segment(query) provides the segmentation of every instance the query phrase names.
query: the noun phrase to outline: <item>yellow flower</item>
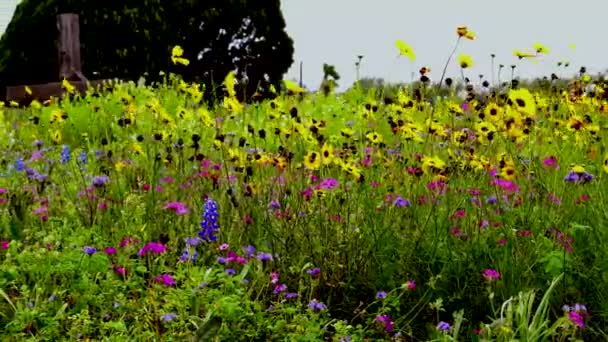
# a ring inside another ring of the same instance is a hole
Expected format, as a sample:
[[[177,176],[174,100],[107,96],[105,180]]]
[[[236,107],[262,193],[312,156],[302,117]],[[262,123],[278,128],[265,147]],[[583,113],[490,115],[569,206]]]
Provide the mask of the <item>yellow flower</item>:
[[[230,97],[228,98],[224,98],[223,106],[230,112],[233,113],[239,113],[243,111],[244,107],[235,97]]]
[[[534,98],[530,92],[524,88],[520,89],[511,89],[509,92],[508,101],[509,105],[520,112],[530,116],[536,115],[536,104]]]
[[[467,35],[468,30],[467,26],[458,26],[456,32],[459,37],[463,37]]]
[[[322,148],[321,151],[321,155],[323,164],[328,165],[329,163],[330,165],[333,160],[334,156],[333,157],[334,151],[332,146],[325,143]]]
[[[287,90],[292,93],[297,94],[301,94],[305,92],[305,89],[301,87],[296,83],[292,81],[288,80],[283,80],[283,82]]]
[[[310,170],[316,170],[320,168],[321,164],[321,160],[320,155],[316,152],[313,151],[308,153],[305,157],[304,162],[305,167]]]
[[[514,50],[513,52],[514,56],[519,58],[520,59],[527,58],[531,58],[536,57],[536,54],[529,52],[521,50]]]
[[[464,54],[460,54],[458,57],[458,62],[461,68],[465,69],[470,67],[473,66],[474,63],[472,59],[469,55]]]
[[[485,117],[486,118],[493,120],[495,120],[500,117],[501,112],[501,108],[496,104],[495,103],[491,103],[486,106],[486,107],[484,111]]]
[[[120,162],[115,163],[115,165],[114,165],[117,172],[120,172],[128,166],[128,164],[127,163],[123,161],[118,161]]]
[[[572,172],[580,174],[585,173],[586,171],[584,167],[585,166],[579,165],[573,165],[571,169]]]
[[[476,36],[475,32],[469,30],[464,36],[466,38],[470,40],[475,40]]]
[[[444,161],[442,161],[439,157],[435,156],[431,157],[429,156],[425,156],[422,160],[422,170],[423,170],[425,174],[436,173],[443,170],[444,169],[446,165]]]
[[[26,94],[31,95],[32,95],[32,91],[29,86],[25,86],[25,88]]]
[[[608,155],[604,158],[603,163],[603,168],[604,172],[608,173]]]
[[[412,47],[407,44],[401,40],[396,40],[395,44],[398,49],[401,56],[403,56],[408,57],[411,61],[415,61],[416,57],[412,48]]]
[[[372,143],[377,144],[382,142],[383,140],[383,136],[376,132],[371,132],[366,135],[366,138]]]
[[[229,95],[229,97],[234,97],[236,94],[235,88],[236,82],[236,76],[234,72],[235,71],[230,71],[226,76],[223,83]]]
[[[182,64],[186,66],[189,65],[189,60],[185,58],[181,57],[182,56],[184,51],[183,50],[180,46],[175,46],[172,50],[172,54],[171,58],[174,64]]]
[[[537,42],[536,44],[535,42],[533,46],[537,53],[543,54],[547,54],[549,53],[549,49],[545,46]]]
[[[73,93],[75,91],[75,87],[71,84],[70,83],[67,79],[63,79],[62,83],[62,87],[65,88],[68,93]]]

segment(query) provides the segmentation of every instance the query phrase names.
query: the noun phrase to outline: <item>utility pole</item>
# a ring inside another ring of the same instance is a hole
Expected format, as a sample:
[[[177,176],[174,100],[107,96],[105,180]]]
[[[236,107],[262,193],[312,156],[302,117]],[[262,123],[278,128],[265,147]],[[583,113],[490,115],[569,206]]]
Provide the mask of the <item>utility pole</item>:
[[[361,61],[364,56],[363,55],[359,55],[357,56],[358,60],[355,62],[356,70],[356,81],[358,82],[360,79],[360,69]]]
[[[301,61],[300,64],[299,81],[299,86],[302,87],[303,87],[303,61]]]

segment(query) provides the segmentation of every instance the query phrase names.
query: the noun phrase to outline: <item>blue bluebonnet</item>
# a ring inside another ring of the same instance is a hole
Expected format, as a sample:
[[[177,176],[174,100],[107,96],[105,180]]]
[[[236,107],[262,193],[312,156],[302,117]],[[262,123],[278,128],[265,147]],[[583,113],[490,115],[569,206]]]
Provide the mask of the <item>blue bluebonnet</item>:
[[[323,303],[319,302],[315,299],[309,302],[308,307],[308,308],[315,311],[321,311],[327,309],[327,306]]]
[[[95,254],[94,253],[98,250],[94,247],[87,246],[83,247],[83,252],[89,255]]]
[[[25,163],[22,158],[20,158],[16,160],[15,165],[15,169],[18,171],[24,171],[25,167]]]
[[[192,261],[192,262],[196,261],[198,257],[198,253],[197,251],[191,252],[189,248],[185,248],[182,253],[182,254],[179,259],[180,261],[185,262]]]
[[[166,322],[174,320],[176,317],[177,319],[177,314],[173,313],[169,313],[161,316],[161,320]]]
[[[68,145],[63,145],[60,158],[61,163],[64,164],[70,161],[70,149]]]
[[[593,175],[587,172],[578,172],[570,171],[564,178],[565,181],[575,183],[584,183],[592,181],[595,177]]]
[[[87,164],[87,153],[85,151],[81,151],[78,156],[77,159],[81,164]]]
[[[209,198],[205,201],[204,210],[200,224],[201,229],[198,234],[201,239],[208,241],[216,241],[218,237],[214,234],[216,234],[220,227],[218,222],[219,216],[217,203],[213,199]]]

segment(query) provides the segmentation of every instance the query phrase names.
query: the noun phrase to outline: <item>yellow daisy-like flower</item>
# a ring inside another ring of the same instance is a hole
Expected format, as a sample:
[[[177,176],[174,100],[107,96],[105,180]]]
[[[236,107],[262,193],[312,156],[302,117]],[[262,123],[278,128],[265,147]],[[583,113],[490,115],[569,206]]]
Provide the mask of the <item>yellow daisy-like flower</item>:
[[[425,174],[437,173],[441,171],[445,168],[446,165],[444,161],[442,160],[437,156],[425,156],[422,160],[422,169]]]
[[[179,46],[175,46],[172,50],[172,54],[171,58],[173,63],[176,64],[181,64],[186,66],[189,65],[189,60],[185,58],[182,57],[184,50]]]
[[[476,38],[476,33],[472,31],[468,30],[466,34],[465,33],[464,37],[470,40],[475,40]]]
[[[403,56],[408,57],[411,61],[415,61],[416,57],[412,48],[412,47],[401,40],[396,40],[395,44],[398,49],[401,56]]]
[[[547,54],[549,53],[549,49],[545,46],[537,42],[536,44],[535,42],[533,46],[537,53],[543,54]]]
[[[514,50],[513,52],[514,56],[520,59],[537,57],[535,53],[533,53],[521,50]]]
[[[472,67],[474,64],[473,60],[471,57],[471,56],[464,54],[460,54],[458,57],[458,62],[461,68],[465,69],[468,68]]]
[[[304,165],[307,169],[312,170],[316,170],[320,168],[321,164],[321,158],[319,154],[317,152],[311,151],[305,156],[304,161]]]
[[[536,114],[536,105],[535,100],[531,93],[525,88],[519,89],[512,89],[509,91],[508,102],[511,107],[527,115],[532,116]]]
[[[603,168],[604,172],[608,173],[608,155],[604,158],[603,163]]]
[[[502,109],[498,105],[494,103],[489,103],[485,108],[484,112],[485,116],[484,118],[492,120],[496,120],[500,117],[502,113]]]
[[[382,142],[383,140],[383,136],[376,132],[371,132],[366,135],[366,138],[372,143],[377,144]]]
[[[128,167],[128,164],[126,162],[122,161],[119,161],[114,165],[117,172],[121,172],[124,169]]]
[[[56,131],[52,133],[51,137],[51,141],[55,144],[60,144],[62,140],[62,135],[61,131],[57,130]]]
[[[334,158],[334,151],[332,146],[325,143],[322,148],[321,151],[321,156],[323,164],[326,165],[331,164]]]

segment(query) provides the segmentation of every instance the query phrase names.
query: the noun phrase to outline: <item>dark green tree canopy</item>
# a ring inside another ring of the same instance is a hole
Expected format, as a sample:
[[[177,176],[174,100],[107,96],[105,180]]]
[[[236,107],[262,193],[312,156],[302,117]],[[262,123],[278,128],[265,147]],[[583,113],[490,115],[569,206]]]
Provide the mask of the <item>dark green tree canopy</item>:
[[[251,96],[259,86],[277,85],[293,61],[293,43],[286,31],[279,0],[132,0],[112,1],[90,0],[23,0],[17,8],[14,16],[0,42],[0,80],[7,85],[30,84],[58,81],[58,64],[56,16],[61,13],[77,13],[80,17],[80,33],[83,74],[90,79],[115,78],[135,80],[142,76],[151,81],[157,80],[160,71],[179,73],[185,80],[204,82],[209,93],[213,92],[211,84],[220,84],[227,73],[232,70],[236,71],[242,96]],[[190,60],[190,66],[173,65],[170,58],[171,48],[178,44],[185,50],[184,57]]]

